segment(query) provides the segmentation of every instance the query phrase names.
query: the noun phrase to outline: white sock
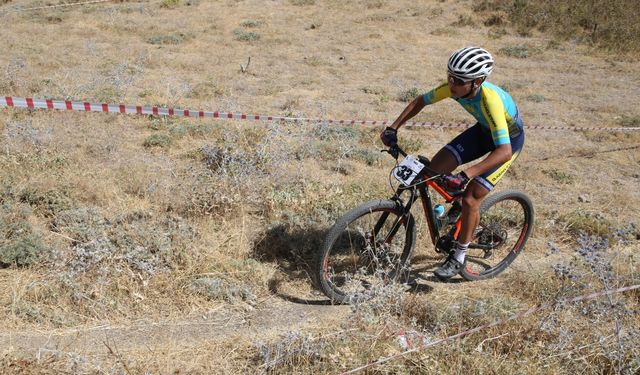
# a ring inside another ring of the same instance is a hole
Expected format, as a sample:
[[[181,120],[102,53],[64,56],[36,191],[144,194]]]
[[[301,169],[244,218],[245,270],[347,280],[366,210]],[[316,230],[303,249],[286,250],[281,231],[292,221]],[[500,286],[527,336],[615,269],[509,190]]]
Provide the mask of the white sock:
[[[468,248],[469,244],[469,242],[465,244],[458,243],[458,244],[455,251],[454,256],[455,259],[462,264],[463,263],[464,263],[466,252]]]

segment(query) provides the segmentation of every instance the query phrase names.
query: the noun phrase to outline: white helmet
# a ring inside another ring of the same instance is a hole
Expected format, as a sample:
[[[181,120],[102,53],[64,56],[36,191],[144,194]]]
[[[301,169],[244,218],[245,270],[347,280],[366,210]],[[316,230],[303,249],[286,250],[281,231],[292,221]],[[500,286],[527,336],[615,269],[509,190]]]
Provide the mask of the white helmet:
[[[492,72],[494,61],[490,53],[483,48],[475,47],[467,47],[455,51],[448,60],[448,72],[453,76],[462,80],[467,81],[473,80],[473,79],[486,77]]]

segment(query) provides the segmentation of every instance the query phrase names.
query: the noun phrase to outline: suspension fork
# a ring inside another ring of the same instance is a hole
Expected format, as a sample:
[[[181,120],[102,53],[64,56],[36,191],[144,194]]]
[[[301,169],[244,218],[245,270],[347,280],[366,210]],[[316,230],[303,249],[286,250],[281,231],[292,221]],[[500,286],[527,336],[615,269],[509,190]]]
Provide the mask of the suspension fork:
[[[411,193],[405,205],[400,196],[403,192],[408,190],[401,187],[397,189],[395,194],[392,199],[395,201],[402,210],[402,215],[398,216],[388,234],[384,237],[383,243],[389,243],[395,236],[400,227],[407,219],[413,204],[418,198],[415,188],[408,191]],[[386,222],[389,216],[389,212],[384,212],[378,220],[374,227],[373,238],[376,238],[379,232]]]

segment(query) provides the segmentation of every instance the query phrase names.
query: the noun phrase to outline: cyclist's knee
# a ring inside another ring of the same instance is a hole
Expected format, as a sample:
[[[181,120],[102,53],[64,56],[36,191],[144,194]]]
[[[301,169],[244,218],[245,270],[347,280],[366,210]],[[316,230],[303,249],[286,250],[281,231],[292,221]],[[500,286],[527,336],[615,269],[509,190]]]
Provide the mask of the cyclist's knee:
[[[462,199],[462,205],[468,209],[475,210],[479,210],[480,206],[482,202],[489,192],[485,188],[478,184],[474,184],[472,181],[466,189]]]
[[[468,210],[473,210],[471,211],[479,210],[480,205],[483,199],[479,199],[472,194],[471,192],[467,191],[464,195],[462,199],[462,206]]]

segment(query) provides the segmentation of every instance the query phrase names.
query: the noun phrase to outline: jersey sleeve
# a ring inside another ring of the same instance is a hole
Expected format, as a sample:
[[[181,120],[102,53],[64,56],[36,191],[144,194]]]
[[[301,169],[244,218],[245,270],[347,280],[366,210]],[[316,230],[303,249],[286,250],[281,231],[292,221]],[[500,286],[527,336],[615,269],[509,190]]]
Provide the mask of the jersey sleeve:
[[[427,105],[433,104],[443,99],[451,97],[451,93],[447,83],[443,83],[443,84],[437,87],[426,93],[422,96],[423,102]]]
[[[505,144],[510,144],[510,136],[505,114],[504,106],[500,97],[497,92],[488,88],[484,88],[481,100],[481,108],[484,116],[488,123],[492,139],[495,145],[498,146]]]

